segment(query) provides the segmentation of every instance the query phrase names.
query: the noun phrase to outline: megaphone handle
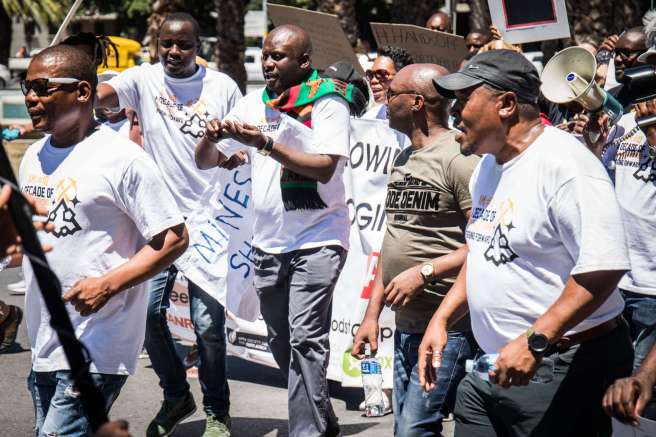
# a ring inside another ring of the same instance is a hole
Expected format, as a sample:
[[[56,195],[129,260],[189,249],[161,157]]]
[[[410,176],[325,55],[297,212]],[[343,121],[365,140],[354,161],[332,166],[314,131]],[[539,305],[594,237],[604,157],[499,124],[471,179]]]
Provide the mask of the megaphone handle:
[[[647,128],[655,124],[656,124],[656,113],[655,115],[645,116],[647,117],[642,117],[636,120],[636,123],[640,129],[644,131]]]

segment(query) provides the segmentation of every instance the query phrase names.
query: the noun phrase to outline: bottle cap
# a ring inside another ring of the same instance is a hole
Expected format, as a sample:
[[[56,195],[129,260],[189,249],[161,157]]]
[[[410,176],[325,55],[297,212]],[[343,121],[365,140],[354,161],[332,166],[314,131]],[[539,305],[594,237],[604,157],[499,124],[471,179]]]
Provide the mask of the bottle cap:
[[[369,343],[365,343],[364,348],[364,353],[366,357],[370,357],[371,355],[371,347]]]

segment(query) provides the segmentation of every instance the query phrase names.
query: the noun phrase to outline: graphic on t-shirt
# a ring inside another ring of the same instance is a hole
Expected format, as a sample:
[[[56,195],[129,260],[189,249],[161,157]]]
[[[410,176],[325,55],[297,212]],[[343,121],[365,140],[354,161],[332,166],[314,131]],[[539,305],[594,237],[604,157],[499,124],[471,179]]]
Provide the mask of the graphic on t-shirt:
[[[490,262],[497,266],[511,262],[518,256],[511,246],[509,235],[512,230],[516,227],[513,223],[515,204],[511,199],[506,199],[496,204],[490,196],[481,195],[471,212],[471,216],[465,232],[466,238],[470,243],[479,242],[489,244],[483,254],[486,261]]]
[[[508,263],[517,258],[517,254],[512,249],[509,242],[508,235],[513,228],[515,227],[512,222],[514,210],[514,203],[509,199],[500,203],[497,225],[489,245],[484,254],[486,260],[493,263],[497,266]]]
[[[407,173],[402,181],[389,182],[385,206],[387,214],[396,214],[400,215],[409,214],[435,214],[439,208],[439,192],[436,187],[420,179],[416,178]]]
[[[190,135],[197,139],[205,135],[206,124],[210,114],[207,108],[208,106],[202,97],[195,102],[190,101],[185,104],[178,102],[175,95],[168,93],[165,89],[161,89],[159,96],[155,96],[155,105],[159,114],[165,118],[179,125],[180,131],[185,134]]]
[[[633,173],[633,177],[646,183],[649,182],[656,182],[656,160],[650,157],[647,152],[642,158],[639,165],[638,169]]]
[[[53,223],[55,227],[52,233],[57,238],[68,236],[73,234],[82,229],[76,219],[76,215],[74,209],[76,205],[80,203],[77,197],[77,184],[75,179],[71,178],[64,178],[58,182],[55,188],[53,203],[55,206],[51,208],[48,216],[47,223]]]

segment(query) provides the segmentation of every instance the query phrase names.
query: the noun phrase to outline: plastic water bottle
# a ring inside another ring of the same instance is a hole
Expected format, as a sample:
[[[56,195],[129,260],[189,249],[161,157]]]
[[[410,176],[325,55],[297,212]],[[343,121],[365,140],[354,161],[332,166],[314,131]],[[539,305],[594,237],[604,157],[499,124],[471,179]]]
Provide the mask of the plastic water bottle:
[[[489,372],[495,370],[495,363],[498,357],[498,354],[485,354],[474,360],[467,360],[465,364],[465,369],[467,373],[473,373],[482,380],[489,381]],[[554,366],[554,361],[548,358],[543,358],[536,372],[530,381],[536,383],[547,383],[553,380]]]
[[[384,403],[382,385],[382,371],[380,363],[376,358],[371,356],[367,344],[365,350],[366,357],[361,362],[361,372],[365,398],[365,415],[368,417],[376,417],[383,416],[385,408]]]

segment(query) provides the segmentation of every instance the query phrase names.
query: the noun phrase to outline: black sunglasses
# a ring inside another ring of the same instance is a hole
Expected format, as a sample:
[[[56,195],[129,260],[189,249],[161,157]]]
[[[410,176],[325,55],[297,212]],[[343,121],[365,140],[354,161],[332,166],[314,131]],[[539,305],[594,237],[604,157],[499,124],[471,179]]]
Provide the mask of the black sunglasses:
[[[32,89],[38,97],[44,97],[61,88],[52,84],[68,85],[80,82],[81,79],[65,77],[54,77],[52,78],[39,78],[31,80],[21,80],[21,87],[22,93],[26,96]]]

